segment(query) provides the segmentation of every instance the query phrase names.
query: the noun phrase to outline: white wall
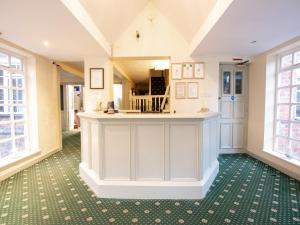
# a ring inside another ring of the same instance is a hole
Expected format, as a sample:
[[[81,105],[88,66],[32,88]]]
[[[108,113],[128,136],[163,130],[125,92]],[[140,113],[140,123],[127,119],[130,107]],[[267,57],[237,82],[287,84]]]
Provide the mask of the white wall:
[[[203,105],[204,99],[207,103],[207,106],[213,111],[218,111],[219,67],[220,62],[232,62],[232,57],[205,57],[191,58],[189,55],[189,44],[168,20],[150,3],[137,17],[119,39],[113,47],[113,57],[120,57],[124,56],[129,57],[136,57],[147,56],[145,57],[165,56],[170,57],[171,63],[196,62],[205,62],[205,79],[190,79],[180,80],[180,82],[199,82],[199,99],[175,99],[175,81],[171,79],[171,73],[170,75],[170,90],[171,112],[175,110],[179,113],[186,113],[199,111]],[[136,30],[140,32],[141,37],[138,41],[135,36]],[[153,18],[153,22],[149,21],[149,16]]]
[[[87,111],[94,111],[96,108],[97,103],[102,102],[102,106],[106,106],[107,102],[113,100],[113,93],[112,89],[113,79],[113,66],[111,60],[107,57],[88,57],[84,59],[84,65],[85,85],[83,89],[83,94],[84,110]],[[104,68],[104,89],[90,89],[90,68]]]
[[[275,92],[271,93],[269,92],[273,90],[271,86],[273,82],[275,69],[274,68],[274,56],[280,52],[292,48],[296,45],[300,46],[300,38],[297,38],[253,58],[252,62],[249,69],[249,108],[248,131],[248,143],[247,150],[249,153],[270,164],[283,172],[288,174],[300,180],[300,172],[299,167],[276,157],[264,151],[265,150],[271,150],[269,142],[270,134],[273,130],[272,126],[274,114],[273,113],[273,109],[270,105],[274,99]]]

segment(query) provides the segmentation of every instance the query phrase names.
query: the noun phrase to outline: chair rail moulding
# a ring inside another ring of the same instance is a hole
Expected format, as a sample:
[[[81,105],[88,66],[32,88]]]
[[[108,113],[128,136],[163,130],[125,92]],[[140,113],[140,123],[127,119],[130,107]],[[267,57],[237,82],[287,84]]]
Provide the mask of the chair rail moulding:
[[[81,120],[81,151],[80,176],[99,197],[104,198],[156,199],[199,199],[204,198],[219,170],[219,164],[217,160],[217,128],[219,113],[175,114],[116,114],[110,115],[102,113],[90,113],[79,113]]]

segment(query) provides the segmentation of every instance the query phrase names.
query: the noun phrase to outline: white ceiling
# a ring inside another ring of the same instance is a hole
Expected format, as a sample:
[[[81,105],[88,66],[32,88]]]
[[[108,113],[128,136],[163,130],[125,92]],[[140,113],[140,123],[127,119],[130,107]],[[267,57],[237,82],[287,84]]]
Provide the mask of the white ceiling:
[[[130,24],[149,2],[152,2],[155,7],[174,25],[187,41],[191,41],[193,37],[198,30],[200,26],[204,21],[214,4],[218,0],[139,0],[109,0],[111,1],[103,0],[79,0],[109,42],[112,44],[117,40]],[[150,18],[152,15],[149,15],[149,20]]]
[[[131,78],[134,83],[143,83],[148,82],[149,77],[151,68],[152,69],[154,69],[155,63],[156,60],[144,60],[140,59],[142,60],[125,60],[115,61],[115,64],[121,69]]]
[[[145,7],[149,0],[89,0],[80,0],[81,3],[103,34],[109,43],[112,44],[117,40],[130,24],[142,10]]]
[[[210,31],[192,55],[227,55],[252,56],[266,51],[280,44],[300,35],[300,27],[299,23],[300,19],[300,0],[235,0],[229,7],[221,18],[217,23]],[[249,43],[254,40],[258,42],[254,44]]]
[[[153,0],[153,4],[174,26],[180,34],[182,34],[186,41],[190,42],[193,38],[196,33],[204,22],[217,0]]]
[[[97,55],[105,54],[100,46],[64,6],[60,0],[0,0],[0,32],[3,33],[1,37],[36,53],[52,59],[63,61],[76,61],[83,60],[84,56]],[[43,43],[46,39],[49,43],[49,47],[45,47]]]

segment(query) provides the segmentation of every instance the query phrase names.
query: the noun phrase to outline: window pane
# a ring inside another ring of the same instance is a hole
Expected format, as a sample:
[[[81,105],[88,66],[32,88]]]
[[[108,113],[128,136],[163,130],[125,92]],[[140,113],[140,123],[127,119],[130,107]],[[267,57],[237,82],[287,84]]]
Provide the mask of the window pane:
[[[297,85],[300,84],[300,68],[295,69],[293,71],[293,76],[292,74],[293,78],[293,85]]]
[[[16,69],[22,70],[22,60],[19,58],[12,56],[11,57],[11,65],[9,65],[13,68],[17,68]]]
[[[293,88],[292,89],[292,103],[300,103],[300,87],[295,87]]]
[[[23,90],[13,90],[13,96],[14,104],[23,104],[24,92]]]
[[[278,79],[278,87],[280,87],[289,86],[291,82],[291,71],[289,70],[290,71],[286,71],[279,74]]]
[[[276,138],[275,147],[276,151],[286,154],[288,152],[289,144],[289,139],[285,138],[278,137]]]
[[[8,156],[12,154],[12,141],[7,141],[9,142],[0,143],[0,159],[1,159]]]
[[[292,153],[292,157],[295,158],[300,159],[300,142],[294,141],[291,142]]]
[[[282,136],[284,137],[288,137],[288,127],[289,129],[288,123],[280,121],[278,121],[277,124],[276,131],[276,135]]]
[[[291,138],[295,139],[300,140],[300,123],[291,123]]]
[[[290,88],[283,88],[278,90],[277,102],[280,103],[289,103],[290,101]]]
[[[15,144],[17,151],[21,151],[25,150],[25,138],[23,137],[24,138],[19,138],[15,140]]]
[[[285,68],[291,66],[292,64],[292,54],[288,55],[287,55],[281,58],[281,68]]]
[[[300,51],[296,52],[294,54],[294,62],[292,63],[296,64],[300,63]]]
[[[9,56],[6,54],[0,52],[0,65],[9,66]]]
[[[289,105],[278,105],[277,108],[277,119],[282,120],[289,120]]]
[[[23,88],[24,79],[22,74],[17,74],[13,73],[12,76],[13,87],[22,88]]]
[[[0,86],[8,87],[10,83],[10,81],[9,72],[5,70],[1,70],[0,68]]]
[[[235,94],[242,94],[242,85],[243,73],[240,71],[239,71],[235,73]]]
[[[24,107],[22,106],[15,106],[13,107],[14,109],[14,120],[20,120],[24,119]]]
[[[24,123],[16,123],[15,126],[15,135],[17,136],[24,135],[24,132],[25,128]]]
[[[299,121],[300,119],[300,105],[293,105],[291,108],[291,120]]]
[[[10,106],[6,106],[0,105],[0,121],[9,121],[11,120],[10,113]]]
[[[9,89],[5,88],[1,88],[0,91],[0,104],[8,104],[12,103],[10,101],[10,96],[9,92],[10,93]]]
[[[0,124],[0,139],[4,139],[12,137],[11,136],[11,124]]]
[[[231,85],[230,87],[231,80],[230,73],[229,71],[225,71],[223,74],[223,94],[231,94]]]

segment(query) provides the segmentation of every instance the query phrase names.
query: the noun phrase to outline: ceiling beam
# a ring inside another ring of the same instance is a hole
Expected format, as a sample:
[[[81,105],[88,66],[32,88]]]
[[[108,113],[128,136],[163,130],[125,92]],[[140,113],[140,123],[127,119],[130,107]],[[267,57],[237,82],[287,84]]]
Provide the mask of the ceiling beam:
[[[113,65],[116,70],[125,78],[132,83],[134,83],[134,82],[130,76],[125,72],[117,62],[113,61]]]
[[[195,35],[191,43],[189,51],[190,55],[195,55],[195,53],[198,47],[210,31],[222,16],[224,13],[232,3],[235,0],[217,0],[217,1],[202,25]]]
[[[66,63],[59,62],[55,62],[55,64],[61,67],[61,69],[62,69],[67,72],[72,74],[80,78],[84,79],[84,72],[78,68],[73,66]]]
[[[80,2],[79,0],[60,0],[73,15],[80,23],[91,35],[103,49],[110,58],[111,54],[112,50],[111,51],[111,46],[97,26]]]

